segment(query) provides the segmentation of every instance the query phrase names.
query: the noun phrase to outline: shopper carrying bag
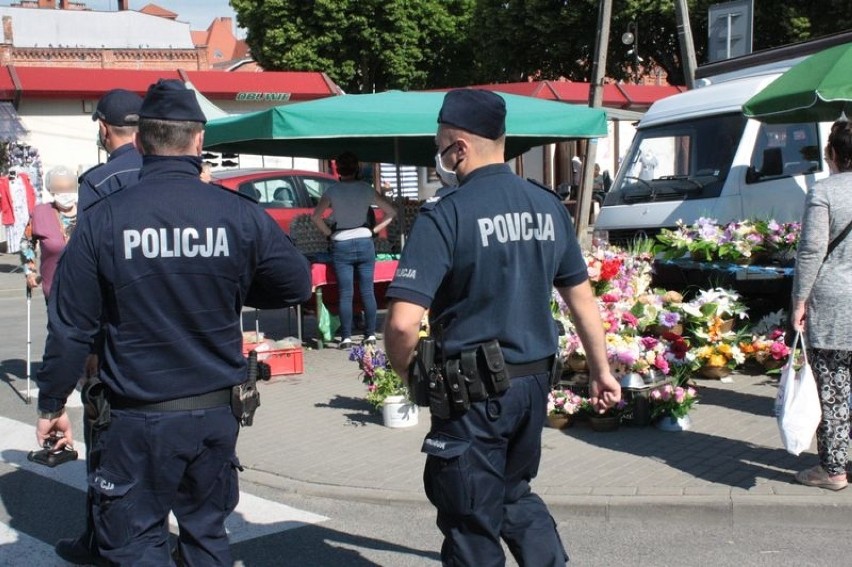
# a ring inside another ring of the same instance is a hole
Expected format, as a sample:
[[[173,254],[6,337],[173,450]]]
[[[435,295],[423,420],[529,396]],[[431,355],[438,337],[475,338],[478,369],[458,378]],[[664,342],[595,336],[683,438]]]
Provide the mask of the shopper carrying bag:
[[[778,393],[776,400],[776,415],[785,449],[793,455],[797,455],[810,447],[821,418],[820,402],[816,383],[807,356],[807,352],[802,334],[796,333],[790,357],[782,370]],[[796,347],[801,346],[804,362],[797,371],[794,363]]]
[[[852,225],[852,201],[849,197],[852,190],[852,125],[844,116],[832,126],[825,150],[825,158],[831,172],[830,176],[815,183],[807,194],[793,282],[791,327],[804,334],[807,340],[809,361],[818,387],[822,415],[817,432],[818,465],[797,473],[796,480],[805,485],[838,490],[847,487],[847,462],[850,439],[850,373],[852,369],[852,294],[852,240],[849,236]]]

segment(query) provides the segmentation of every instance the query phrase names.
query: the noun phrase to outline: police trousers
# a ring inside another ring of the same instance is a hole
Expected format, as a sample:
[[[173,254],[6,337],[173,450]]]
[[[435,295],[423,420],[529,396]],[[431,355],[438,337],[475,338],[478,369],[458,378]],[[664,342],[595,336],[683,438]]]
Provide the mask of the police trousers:
[[[117,565],[158,566],[174,565],[169,544],[168,515],[173,510],[179,525],[178,547],[184,566],[232,566],[232,560],[224,521],[237,505],[239,495],[235,449],[239,426],[228,405],[204,410],[160,412],[112,409],[110,426],[98,433],[94,450],[97,467],[89,476],[89,485],[93,495],[92,512],[99,550],[102,557]]]
[[[431,429],[424,442],[422,451],[428,454],[423,477],[426,496],[437,509],[437,525],[445,537],[440,556],[444,566],[495,567],[505,565],[505,556],[501,543],[503,539],[521,567],[545,567],[564,566],[568,558],[557,531],[555,522],[540,497],[532,492],[529,483],[536,476],[541,456],[541,434],[546,415],[547,396],[550,389],[548,373],[531,376],[512,378],[510,387],[500,397],[473,403],[467,412],[447,420],[433,417]]]

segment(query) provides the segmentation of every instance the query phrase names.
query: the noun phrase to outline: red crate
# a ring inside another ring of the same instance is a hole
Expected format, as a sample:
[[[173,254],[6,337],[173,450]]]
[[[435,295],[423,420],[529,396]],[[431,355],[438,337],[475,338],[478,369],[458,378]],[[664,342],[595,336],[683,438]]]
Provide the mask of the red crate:
[[[303,353],[302,346],[282,349],[274,349],[264,353],[259,353],[259,359],[269,364],[272,376],[300,374],[304,372]]]
[[[303,355],[303,349],[299,346],[289,348],[262,350],[258,352],[258,361],[266,362],[270,367],[272,376],[289,375],[300,374],[304,372]],[[242,348],[244,356],[248,356],[249,352],[264,343],[244,343]]]

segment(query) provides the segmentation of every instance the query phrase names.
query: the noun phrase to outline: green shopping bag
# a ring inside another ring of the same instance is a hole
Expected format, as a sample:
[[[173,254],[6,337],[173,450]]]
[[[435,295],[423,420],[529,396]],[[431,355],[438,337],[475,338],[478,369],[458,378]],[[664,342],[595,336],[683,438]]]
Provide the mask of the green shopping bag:
[[[331,314],[324,304],[320,302],[317,315],[318,319],[318,330],[321,337],[324,342],[328,342],[332,340],[334,331],[338,328],[340,324],[339,317]]]

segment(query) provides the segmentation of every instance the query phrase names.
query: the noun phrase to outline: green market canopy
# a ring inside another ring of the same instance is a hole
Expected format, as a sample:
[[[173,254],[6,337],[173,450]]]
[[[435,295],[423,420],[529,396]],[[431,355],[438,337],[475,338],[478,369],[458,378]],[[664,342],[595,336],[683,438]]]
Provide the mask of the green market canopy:
[[[280,106],[261,111],[211,120],[206,126],[205,149],[210,151],[323,158],[332,158],[344,151],[354,151],[362,161],[428,166],[434,165],[436,120],[445,92],[410,92],[390,91],[376,94],[338,96],[307,102]],[[572,139],[602,137],[607,135],[606,116],[604,110],[501,93],[507,104],[506,135],[506,159],[511,159],[536,146]]]

